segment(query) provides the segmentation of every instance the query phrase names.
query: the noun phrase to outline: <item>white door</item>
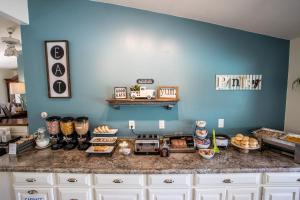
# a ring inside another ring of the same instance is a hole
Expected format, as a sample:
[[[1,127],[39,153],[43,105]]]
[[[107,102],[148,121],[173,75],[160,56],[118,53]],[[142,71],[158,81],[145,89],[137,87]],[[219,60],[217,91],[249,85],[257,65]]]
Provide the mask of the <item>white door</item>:
[[[54,189],[52,188],[28,188],[20,187],[16,187],[14,188],[16,200],[54,200]]]
[[[59,188],[58,191],[58,200],[92,200],[92,194],[91,189],[71,188]]]
[[[228,192],[228,200],[258,200],[259,195],[259,191],[258,188],[231,188],[227,190]]]
[[[263,190],[263,200],[299,200],[299,195],[300,187],[264,187]]]
[[[195,189],[195,200],[225,200],[226,196],[226,192],[225,188],[215,188],[213,189]]]
[[[190,189],[149,189],[149,199],[147,200],[190,200],[191,198],[191,193]]]
[[[99,200],[142,200],[144,199],[143,189],[96,189],[96,199]]]

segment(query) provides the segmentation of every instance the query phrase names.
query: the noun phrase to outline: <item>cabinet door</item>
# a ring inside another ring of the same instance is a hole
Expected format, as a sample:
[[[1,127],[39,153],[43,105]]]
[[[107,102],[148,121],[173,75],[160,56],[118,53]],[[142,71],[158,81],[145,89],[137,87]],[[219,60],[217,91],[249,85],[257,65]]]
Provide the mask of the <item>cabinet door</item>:
[[[14,188],[16,200],[50,200],[54,200],[54,189],[52,188],[28,188],[20,187],[16,187]]]
[[[232,188],[228,189],[228,200],[258,200],[259,192],[258,188]]]
[[[144,199],[143,189],[96,189],[96,199],[99,200],[142,200]]]
[[[299,194],[300,188],[298,187],[264,187],[263,190],[263,200],[299,200]]]
[[[195,200],[225,200],[226,196],[226,192],[225,188],[216,188],[212,189],[196,189],[195,192]]]
[[[92,194],[91,189],[72,188],[71,188],[59,188],[58,191],[58,200],[92,200]]]
[[[149,189],[149,199],[147,200],[190,200],[191,198],[190,192],[191,193],[189,189]]]

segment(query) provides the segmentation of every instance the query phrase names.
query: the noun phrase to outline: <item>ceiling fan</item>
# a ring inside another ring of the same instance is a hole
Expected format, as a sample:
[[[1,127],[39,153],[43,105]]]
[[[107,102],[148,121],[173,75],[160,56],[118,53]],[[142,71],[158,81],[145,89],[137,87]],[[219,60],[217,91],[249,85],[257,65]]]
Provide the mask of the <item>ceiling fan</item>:
[[[1,41],[6,44],[6,50],[5,48],[4,56],[17,56],[19,55],[21,51],[17,50],[16,47],[21,45],[20,40],[18,39],[13,38],[12,35],[14,33],[15,29],[14,27],[10,27],[6,29],[9,35],[8,37],[1,37]]]

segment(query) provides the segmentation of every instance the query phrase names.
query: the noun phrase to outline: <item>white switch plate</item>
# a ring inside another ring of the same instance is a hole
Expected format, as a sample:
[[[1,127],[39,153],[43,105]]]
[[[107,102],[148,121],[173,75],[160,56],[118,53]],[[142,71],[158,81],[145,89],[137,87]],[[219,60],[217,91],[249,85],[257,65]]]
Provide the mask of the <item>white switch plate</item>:
[[[135,121],[133,120],[129,120],[129,129],[135,129]]]
[[[224,119],[218,119],[218,128],[224,128]]]
[[[159,120],[159,129],[165,129],[165,120]]]

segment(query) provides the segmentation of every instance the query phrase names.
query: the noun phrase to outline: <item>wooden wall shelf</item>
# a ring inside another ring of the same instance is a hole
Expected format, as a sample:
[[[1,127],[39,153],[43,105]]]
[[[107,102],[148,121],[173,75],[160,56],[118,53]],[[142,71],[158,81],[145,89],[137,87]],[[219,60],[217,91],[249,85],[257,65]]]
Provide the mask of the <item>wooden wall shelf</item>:
[[[170,110],[176,105],[179,100],[180,99],[150,99],[152,100],[144,99],[108,99],[106,101],[114,108],[116,109],[120,109],[121,106],[126,106],[131,105],[129,106],[136,105],[152,105],[161,106],[169,110]]]

